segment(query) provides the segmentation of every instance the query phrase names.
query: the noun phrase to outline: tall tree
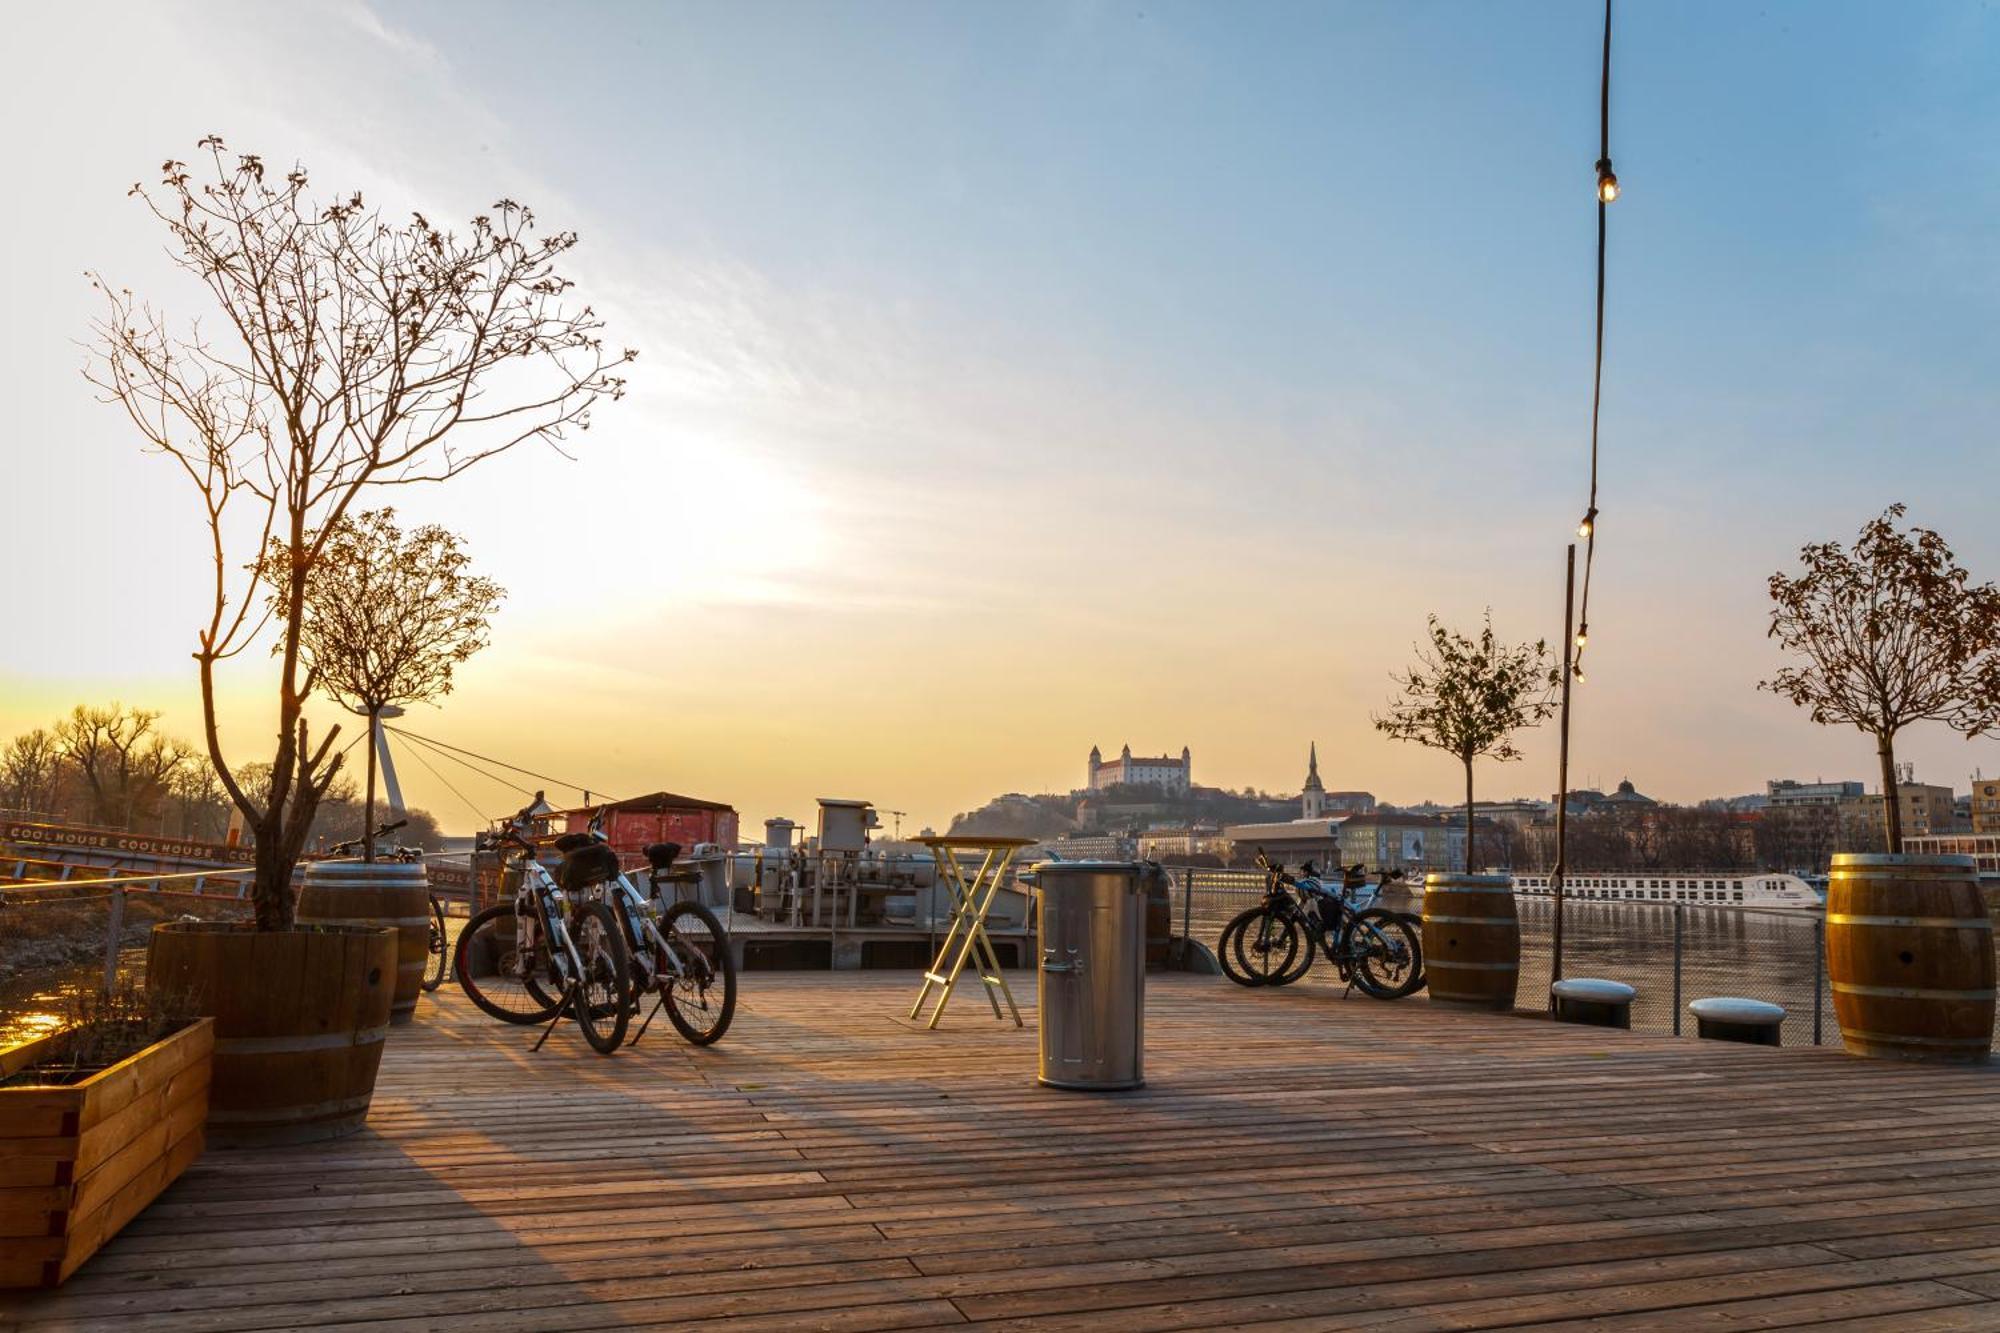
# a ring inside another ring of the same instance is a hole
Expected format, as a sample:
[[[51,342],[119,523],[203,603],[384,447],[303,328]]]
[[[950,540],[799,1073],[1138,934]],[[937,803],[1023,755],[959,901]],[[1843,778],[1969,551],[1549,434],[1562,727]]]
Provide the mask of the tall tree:
[[[37,728],[10,738],[5,750],[0,750],[0,789],[5,791],[5,803],[10,809],[37,814],[53,814],[58,770],[63,761],[62,747],[57,738],[46,729]]]
[[[1373,717],[1375,727],[1389,736],[1451,753],[1464,765],[1466,865],[1469,871],[1477,864],[1475,855],[1473,763],[1482,756],[1505,762],[1521,757],[1511,738],[1516,731],[1539,724],[1553,714],[1560,674],[1544,641],[1513,646],[1497,641],[1488,612],[1478,638],[1471,638],[1443,626],[1435,615],[1429,618],[1429,643],[1415,646],[1417,665],[1393,678],[1401,690],[1385,714]]]
[[[369,734],[363,818],[364,859],[372,861],[377,766],[374,739],[380,716],[388,707],[435,700],[451,691],[454,670],[486,644],[489,621],[505,592],[496,582],[474,574],[458,537],[441,527],[429,524],[404,533],[390,507],[342,517],[323,541],[307,575],[302,645],[308,665],[327,695],[367,720]],[[275,541],[266,556],[273,603],[282,598],[289,553]]]
[[[68,717],[57,723],[54,734],[63,756],[82,777],[91,795],[90,820],[107,827],[133,828],[163,795],[173,772],[191,757],[186,746],[156,733],[157,710],[128,709],[118,702],[106,707],[77,706]]]
[[[107,304],[86,376],[125,412],[148,446],[170,458],[192,485],[206,526],[211,596],[196,648],[208,758],[255,836],[255,908],[260,929],[288,929],[294,918],[291,873],[340,760],[332,745],[338,726],[314,741],[302,708],[319,683],[304,656],[307,578],[341,519],[368,487],[444,480],[527,441],[557,442],[586,425],[594,402],[622,394],[621,368],[635,353],[607,350],[595,311],[566,302],[572,284],[558,266],[578,241],[574,232],[537,232],[532,211],[504,198],[461,233],[438,228],[420,213],[390,221],[354,192],[316,199],[301,166],[275,177],[256,154],[234,155],[213,135],[201,141],[201,168],[169,159],[157,187],[131,191],[167,233],[169,258],[204,287],[214,318],[176,330],[129,290],[92,275]],[[276,626],[277,661],[274,758],[262,785],[241,781],[222,757],[216,714],[216,668],[250,647],[268,621]],[[274,602],[259,595],[264,551],[273,540],[287,553]]]
[[[1768,634],[1804,662],[1781,670],[1759,686],[1793,700],[1819,724],[1850,724],[1875,738],[1881,775],[1888,852],[1901,851],[1902,825],[1894,742],[1901,729],[1920,721],[1938,721],[1970,738],[1991,732],[2000,724],[2000,591],[1991,583],[1975,584],[1937,532],[1917,526],[1897,528],[1906,506],[1895,504],[1864,525],[1850,550],[1837,542],[1808,544],[1801,549],[1802,574],[1773,573],[1767,584],[1774,602]]]

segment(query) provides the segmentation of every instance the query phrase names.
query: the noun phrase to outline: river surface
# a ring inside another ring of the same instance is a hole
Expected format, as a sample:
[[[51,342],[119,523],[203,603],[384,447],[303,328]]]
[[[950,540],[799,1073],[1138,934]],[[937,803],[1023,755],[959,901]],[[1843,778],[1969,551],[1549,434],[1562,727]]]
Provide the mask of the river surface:
[[[1632,1010],[1633,1029],[1673,1034],[1678,1013],[1684,1035],[1695,1031],[1685,1004],[1707,996],[1738,996],[1778,1003],[1788,1011],[1781,1033],[1785,1045],[1836,1043],[1840,1039],[1820,959],[1821,914],[1814,911],[1682,906],[1679,910],[1679,965],[1676,969],[1675,905],[1576,901],[1565,906],[1563,976],[1604,977],[1631,984],[1639,991]],[[1522,954],[1517,1006],[1543,1007],[1551,975],[1554,904],[1547,900],[1516,898],[1522,925]],[[1191,935],[1213,947],[1226,921],[1262,896],[1250,883],[1210,889],[1206,874],[1188,902],[1181,901],[1181,885],[1175,884],[1176,931],[1186,910]],[[1336,971],[1321,959],[1306,976],[1304,984],[1341,985]],[[1422,911],[1420,895],[1390,894],[1380,905],[1414,913]]]

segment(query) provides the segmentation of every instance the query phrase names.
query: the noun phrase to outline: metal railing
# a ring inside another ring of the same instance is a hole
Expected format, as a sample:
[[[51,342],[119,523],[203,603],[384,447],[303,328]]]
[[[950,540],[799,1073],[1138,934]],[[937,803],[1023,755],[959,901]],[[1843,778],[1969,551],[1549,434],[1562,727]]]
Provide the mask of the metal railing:
[[[1817,1045],[1838,1041],[1826,971],[1823,916],[1807,911],[1672,904],[1570,902],[1564,908],[1564,975],[1570,977],[1602,976],[1632,984],[1639,992],[1632,1009],[1633,1029],[1680,1036],[1694,1032],[1686,1004],[1708,996],[1739,996],[1780,1004],[1787,1012],[1780,1034],[1785,1045]],[[1213,948],[1231,917],[1261,900],[1264,882],[1260,871],[1168,866],[1173,893],[1176,932]],[[1517,1007],[1533,1013],[1546,1010],[1550,983],[1553,903],[1545,898],[1517,897],[1523,935]],[[1419,911],[1421,898],[1397,894],[1384,899],[1384,906]],[[1336,982],[1334,969],[1315,967],[1303,984]]]

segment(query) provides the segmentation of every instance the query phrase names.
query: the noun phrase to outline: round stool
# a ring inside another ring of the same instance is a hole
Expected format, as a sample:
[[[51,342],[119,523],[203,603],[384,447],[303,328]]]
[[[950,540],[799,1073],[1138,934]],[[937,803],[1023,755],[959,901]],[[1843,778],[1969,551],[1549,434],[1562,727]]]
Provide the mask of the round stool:
[[[1708,997],[1691,1002],[1687,1007],[1696,1019],[1700,1038],[1776,1047],[1781,1045],[1781,1024],[1787,1013],[1781,1005],[1742,997]]]
[[[1558,981],[1550,987],[1555,1000],[1555,1015],[1558,1021],[1630,1030],[1630,1006],[1637,993],[1634,987],[1617,981],[1598,978],[1577,978]]]

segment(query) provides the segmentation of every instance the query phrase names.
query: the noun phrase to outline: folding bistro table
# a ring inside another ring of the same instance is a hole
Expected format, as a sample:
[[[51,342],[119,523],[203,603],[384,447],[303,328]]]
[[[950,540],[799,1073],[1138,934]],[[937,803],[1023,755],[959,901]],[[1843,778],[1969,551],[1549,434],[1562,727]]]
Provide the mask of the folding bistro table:
[[[998,998],[1004,996],[1016,1027],[1024,1026],[985,928],[986,918],[1019,848],[1032,845],[1033,839],[970,835],[966,836],[933,836],[920,839],[934,854],[937,881],[947,887],[954,900],[952,920],[909,1016],[915,1020],[936,987],[939,991],[926,1026],[935,1028],[964,967],[971,961],[985,987],[996,1018],[1003,1017]],[[956,855],[963,851],[983,853],[981,864],[968,881]]]

